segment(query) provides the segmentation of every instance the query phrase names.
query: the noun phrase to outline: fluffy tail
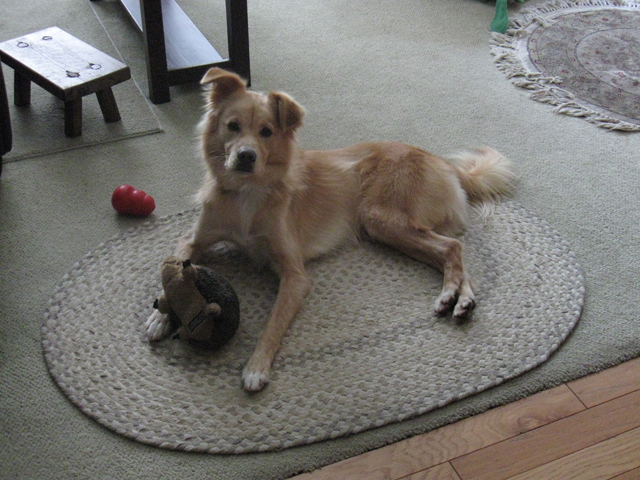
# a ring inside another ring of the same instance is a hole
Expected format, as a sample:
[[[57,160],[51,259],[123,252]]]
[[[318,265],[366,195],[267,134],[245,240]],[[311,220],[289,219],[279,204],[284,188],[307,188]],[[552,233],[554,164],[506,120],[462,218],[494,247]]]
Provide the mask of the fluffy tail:
[[[462,153],[451,157],[452,162],[457,168],[459,179],[463,188],[466,192],[470,203],[479,204],[491,204],[501,196],[510,193],[513,189],[517,178],[511,168],[511,162],[496,150],[488,147],[484,147],[474,151]]]

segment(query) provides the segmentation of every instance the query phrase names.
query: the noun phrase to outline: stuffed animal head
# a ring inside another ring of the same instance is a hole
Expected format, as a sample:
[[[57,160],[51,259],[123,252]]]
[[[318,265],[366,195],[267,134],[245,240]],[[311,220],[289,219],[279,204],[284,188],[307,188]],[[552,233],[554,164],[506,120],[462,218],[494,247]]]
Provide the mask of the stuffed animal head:
[[[176,285],[191,285],[195,288],[195,282],[197,279],[197,272],[190,260],[181,261],[177,257],[171,256],[164,260],[161,270],[161,275],[163,287],[173,283]]]

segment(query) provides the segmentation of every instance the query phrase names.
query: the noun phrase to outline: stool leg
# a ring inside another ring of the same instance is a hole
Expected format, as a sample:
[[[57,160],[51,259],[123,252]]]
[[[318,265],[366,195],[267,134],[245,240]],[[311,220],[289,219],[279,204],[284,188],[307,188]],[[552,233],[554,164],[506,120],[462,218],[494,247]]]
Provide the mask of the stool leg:
[[[118,122],[121,118],[115,98],[111,88],[109,87],[105,89],[97,92],[96,91],[96,95],[105,120],[107,122]]]
[[[82,133],[82,97],[78,97],[78,98],[66,101],[65,104],[65,135],[70,138],[79,137]]]
[[[31,81],[16,71],[14,75],[14,102],[16,106],[26,106],[30,104],[31,100]]]

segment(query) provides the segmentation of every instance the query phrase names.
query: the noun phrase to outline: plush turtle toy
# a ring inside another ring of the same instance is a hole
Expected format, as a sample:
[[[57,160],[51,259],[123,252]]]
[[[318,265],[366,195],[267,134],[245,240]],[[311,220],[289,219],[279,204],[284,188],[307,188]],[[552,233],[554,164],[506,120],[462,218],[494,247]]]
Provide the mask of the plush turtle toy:
[[[175,257],[169,257],[162,263],[161,276],[164,293],[160,298],[156,299],[153,306],[162,313],[168,314],[173,327],[178,329],[176,336],[194,346],[210,349],[218,348],[228,341],[235,333],[239,325],[239,300],[234,290],[225,278],[208,268],[191,264],[190,260],[182,261]]]

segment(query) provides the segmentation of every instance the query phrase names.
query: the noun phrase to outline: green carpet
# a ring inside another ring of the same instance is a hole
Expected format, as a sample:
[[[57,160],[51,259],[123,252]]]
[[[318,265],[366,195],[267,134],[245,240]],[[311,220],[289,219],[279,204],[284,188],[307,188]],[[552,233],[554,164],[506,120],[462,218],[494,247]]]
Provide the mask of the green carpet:
[[[259,90],[280,89],[291,93],[308,111],[299,139],[305,148],[334,148],[365,140],[398,140],[444,154],[469,146],[489,144],[511,158],[521,179],[513,200],[549,223],[570,246],[583,270],[586,284],[585,304],[577,328],[549,360],[533,370],[496,387],[412,419],[336,439],[273,452],[232,455],[186,453],[140,444],[115,433],[82,413],[57,386],[48,372],[43,353],[41,329],[50,297],[66,272],[97,246],[143,221],[117,217],[110,204],[111,191],[126,182],[154,196],[157,206],[154,219],[189,210],[203,174],[193,136],[203,105],[198,84],[172,88],[172,102],[151,108],[164,132],[4,164],[0,187],[0,460],[3,478],[21,479],[84,478],[151,479],[167,478],[258,479],[284,478],[414,435],[602,369],[640,355],[640,325],[637,320],[640,222],[639,165],[640,135],[606,131],[577,118],[553,114],[547,105],[532,101],[525,90],[516,89],[495,66],[488,42],[495,3],[472,0],[427,0],[352,2],[346,0],[261,2],[249,0],[252,88]],[[0,2],[0,31],[5,39],[56,24],[84,40],[102,29],[87,0]],[[146,73],[140,37],[114,0],[91,3],[141,89],[146,94]],[[193,0],[182,5],[211,39],[225,38],[218,29],[225,2]],[[515,18],[519,4],[510,4],[509,18]],[[110,44],[95,46],[106,51]]]

